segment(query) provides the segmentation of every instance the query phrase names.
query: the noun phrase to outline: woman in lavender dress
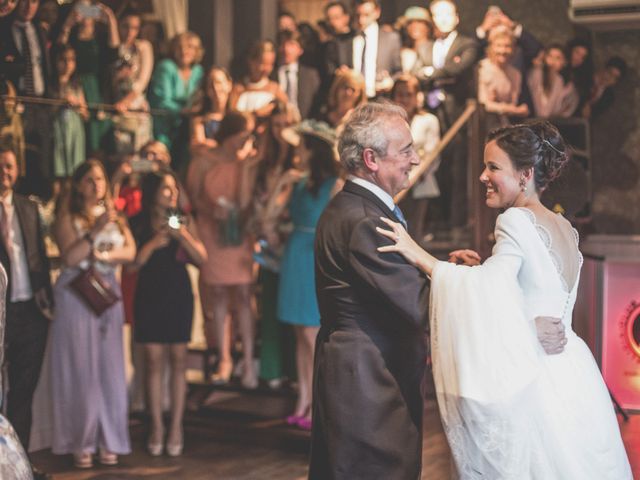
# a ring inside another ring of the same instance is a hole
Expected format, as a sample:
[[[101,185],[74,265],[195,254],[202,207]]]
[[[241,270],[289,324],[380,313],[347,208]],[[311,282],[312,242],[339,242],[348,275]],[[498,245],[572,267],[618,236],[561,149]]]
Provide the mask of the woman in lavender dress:
[[[100,450],[99,463],[110,465],[117,464],[117,455],[130,453],[122,330],[124,315],[122,301],[116,303],[98,317],[68,284],[93,260],[95,269],[119,296],[120,287],[116,280],[115,269],[120,264],[133,261],[136,252],[134,240],[126,224],[118,217],[114,208],[103,165],[95,160],[88,160],[77,168],[72,178],[69,195],[61,200],[58,209],[54,232],[60,250],[63,267],[54,289],[56,309],[51,328],[51,378],[53,405],[53,454],[73,454],[77,468],[91,468],[93,454]]]

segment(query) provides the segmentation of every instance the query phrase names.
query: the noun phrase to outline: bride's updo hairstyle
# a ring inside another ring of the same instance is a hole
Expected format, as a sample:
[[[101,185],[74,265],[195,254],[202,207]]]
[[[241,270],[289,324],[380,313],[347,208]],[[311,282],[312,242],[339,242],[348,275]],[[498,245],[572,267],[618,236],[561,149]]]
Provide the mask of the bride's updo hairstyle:
[[[496,129],[490,132],[487,138],[487,142],[495,140],[498,146],[509,156],[515,169],[521,171],[533,167],[535,187],[538,192],[542,192],[553,181],[558,178],[569,159],[569,148],[555,126],[547,121],[537,121],[532,123],[509,126]]]

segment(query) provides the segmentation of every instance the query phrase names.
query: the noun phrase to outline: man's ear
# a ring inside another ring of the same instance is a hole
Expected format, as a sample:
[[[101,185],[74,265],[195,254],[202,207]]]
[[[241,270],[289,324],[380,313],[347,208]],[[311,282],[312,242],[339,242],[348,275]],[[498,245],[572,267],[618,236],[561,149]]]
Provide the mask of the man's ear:
[[[376,172],[379,168],[375,154],[373,150],[369,148],[365,148],[363,152],[363,161],[366,168],[372,172]]]

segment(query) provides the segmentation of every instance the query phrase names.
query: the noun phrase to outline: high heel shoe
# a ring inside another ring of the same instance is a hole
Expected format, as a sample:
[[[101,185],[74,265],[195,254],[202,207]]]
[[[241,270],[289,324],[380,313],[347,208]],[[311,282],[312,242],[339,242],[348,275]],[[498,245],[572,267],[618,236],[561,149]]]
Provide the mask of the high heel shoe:
[[[163,443],[164,431],[160,435],[160,441],[157,443],[151,441],[154,435],[150,435],[148,440],[147,447],[148,452],[151,456],[156,457],[161,456],[163,452]]]
[[[74,464],[76,468],[83,469],[88,469],[93,467],[93,461],[92,454],[87,452],[76,454],[73,455],[74,459]]]
[[[231,376],[233,372],[233,365],[231,361],[227,363],[220,363],[218,367],[218,371],[211,375],[211,383],[215,385],[225,385],[229,383]]]
[[[181,429],[179,441],[174,443],[167,442],[166,449],[168,456],[172,457],[176,457],[182,455],[184,443],[183,440],[183,432]]]
[[[99,451],[99,460],[100,464],[107,466],[113,466],[118,464],[118,455],[107,450],[101,448]]]

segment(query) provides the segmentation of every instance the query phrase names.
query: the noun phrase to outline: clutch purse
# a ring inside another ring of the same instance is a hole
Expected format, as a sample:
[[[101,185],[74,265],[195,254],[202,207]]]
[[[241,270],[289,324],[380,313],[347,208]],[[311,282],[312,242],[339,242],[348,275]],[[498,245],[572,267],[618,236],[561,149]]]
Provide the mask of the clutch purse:
[[[69,284],[72,289],[97,316],[99,316],[110,307],[120,300],[117,294],[113,291],[111,287],[95,270],[92,264],[88,269],[81,271]]]

